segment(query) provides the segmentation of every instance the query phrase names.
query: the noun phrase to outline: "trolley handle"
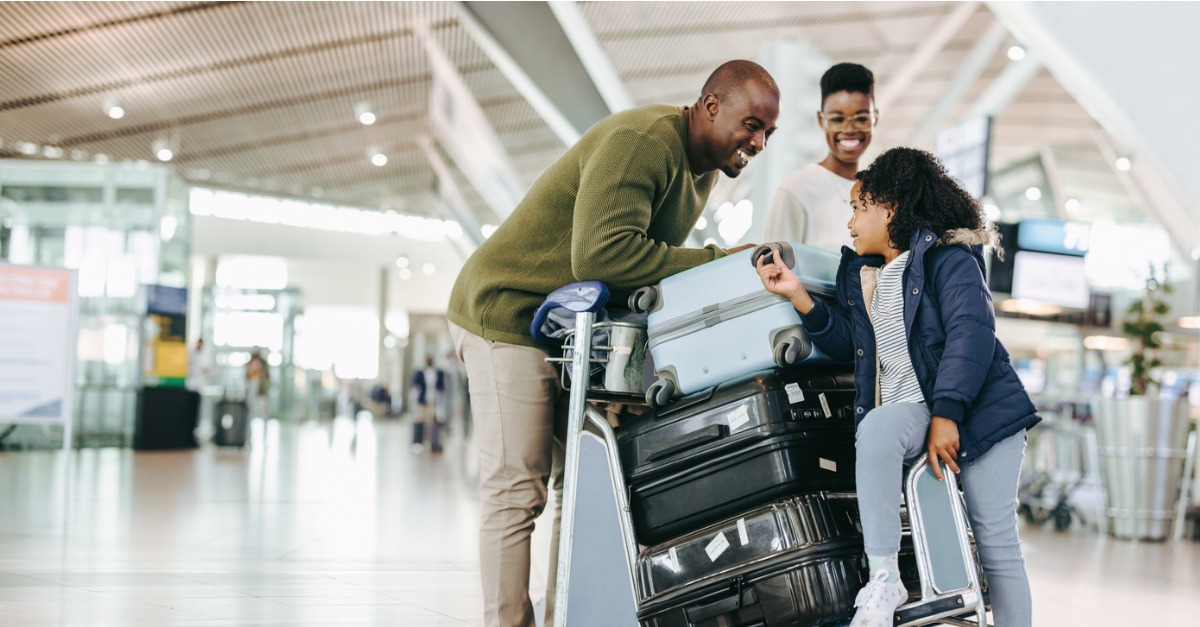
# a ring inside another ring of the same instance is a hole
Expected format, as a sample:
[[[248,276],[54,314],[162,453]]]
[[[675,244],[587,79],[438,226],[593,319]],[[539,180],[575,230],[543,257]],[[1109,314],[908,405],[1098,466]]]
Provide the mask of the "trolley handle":
[[[564,308],[577,314],[600,311],[607,303],[609,296],[609,289],[603,282],[594,280],[572,283],[564,286],[549,294],[536,312],[530,327],[530,334],[538,343],[554,345],[558,342],[542,333],[542,327],[551,310],[558,308]]]

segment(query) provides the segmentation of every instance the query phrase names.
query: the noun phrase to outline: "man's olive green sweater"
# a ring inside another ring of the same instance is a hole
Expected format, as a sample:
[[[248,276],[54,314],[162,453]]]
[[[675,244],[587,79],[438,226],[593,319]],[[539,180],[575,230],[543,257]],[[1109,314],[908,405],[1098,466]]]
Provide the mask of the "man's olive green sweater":
[[[574,281],[601,280],[614,292],[610,302],[621,303],[629,292],[726,254],[717,245],[700,249],[680,248],[700,216],[717,177],[715,170],[696,177],[690,170],[686,145],[687,127],[683,108],[652,104],[615,114],[599,122],[541,175],[510,216],[466,262],[454,286],[448,310],[449,321],[486,340],[536,346],[528,332],[536,309],[550,292]]]

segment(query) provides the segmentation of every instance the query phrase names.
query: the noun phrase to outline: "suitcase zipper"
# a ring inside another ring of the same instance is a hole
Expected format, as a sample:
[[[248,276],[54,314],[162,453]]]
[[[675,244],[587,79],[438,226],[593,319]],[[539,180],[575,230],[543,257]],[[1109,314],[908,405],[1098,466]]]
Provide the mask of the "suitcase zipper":
[[[745,315],[782,303],[788,303],[787,299],[764,290],[721,303],[703,308],[698,312],[692,312],[667,321],[656,331],[649,331],[648,348],[653,348],[661,344]]]

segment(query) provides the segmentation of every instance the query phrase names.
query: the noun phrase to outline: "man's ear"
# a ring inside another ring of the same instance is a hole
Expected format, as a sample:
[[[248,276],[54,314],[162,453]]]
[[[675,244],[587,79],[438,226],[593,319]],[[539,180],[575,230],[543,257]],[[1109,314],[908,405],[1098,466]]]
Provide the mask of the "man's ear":
[[[703,104],[706,114],[709,119],[714,119],[718,114],[720,106],[720,101],[714,94],[706,94],[703,99]]]

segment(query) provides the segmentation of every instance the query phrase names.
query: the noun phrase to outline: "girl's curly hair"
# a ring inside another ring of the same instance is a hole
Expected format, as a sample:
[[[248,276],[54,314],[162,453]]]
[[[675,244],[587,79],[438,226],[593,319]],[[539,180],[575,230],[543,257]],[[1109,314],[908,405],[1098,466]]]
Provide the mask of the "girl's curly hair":
[[[974,230],[984,229],[986,224],[978,202],[951,177],[936,157],[926,151],[898,146],[878,156],[870,166],[856,175],[861,184],[859,200],[863,202],[868,195],[875,204],[890,205],[895,211],[887,228],[892,247],[902,251],[908,249],[913,235],[924,227],[941,237],[948,231],[963,228]]]

